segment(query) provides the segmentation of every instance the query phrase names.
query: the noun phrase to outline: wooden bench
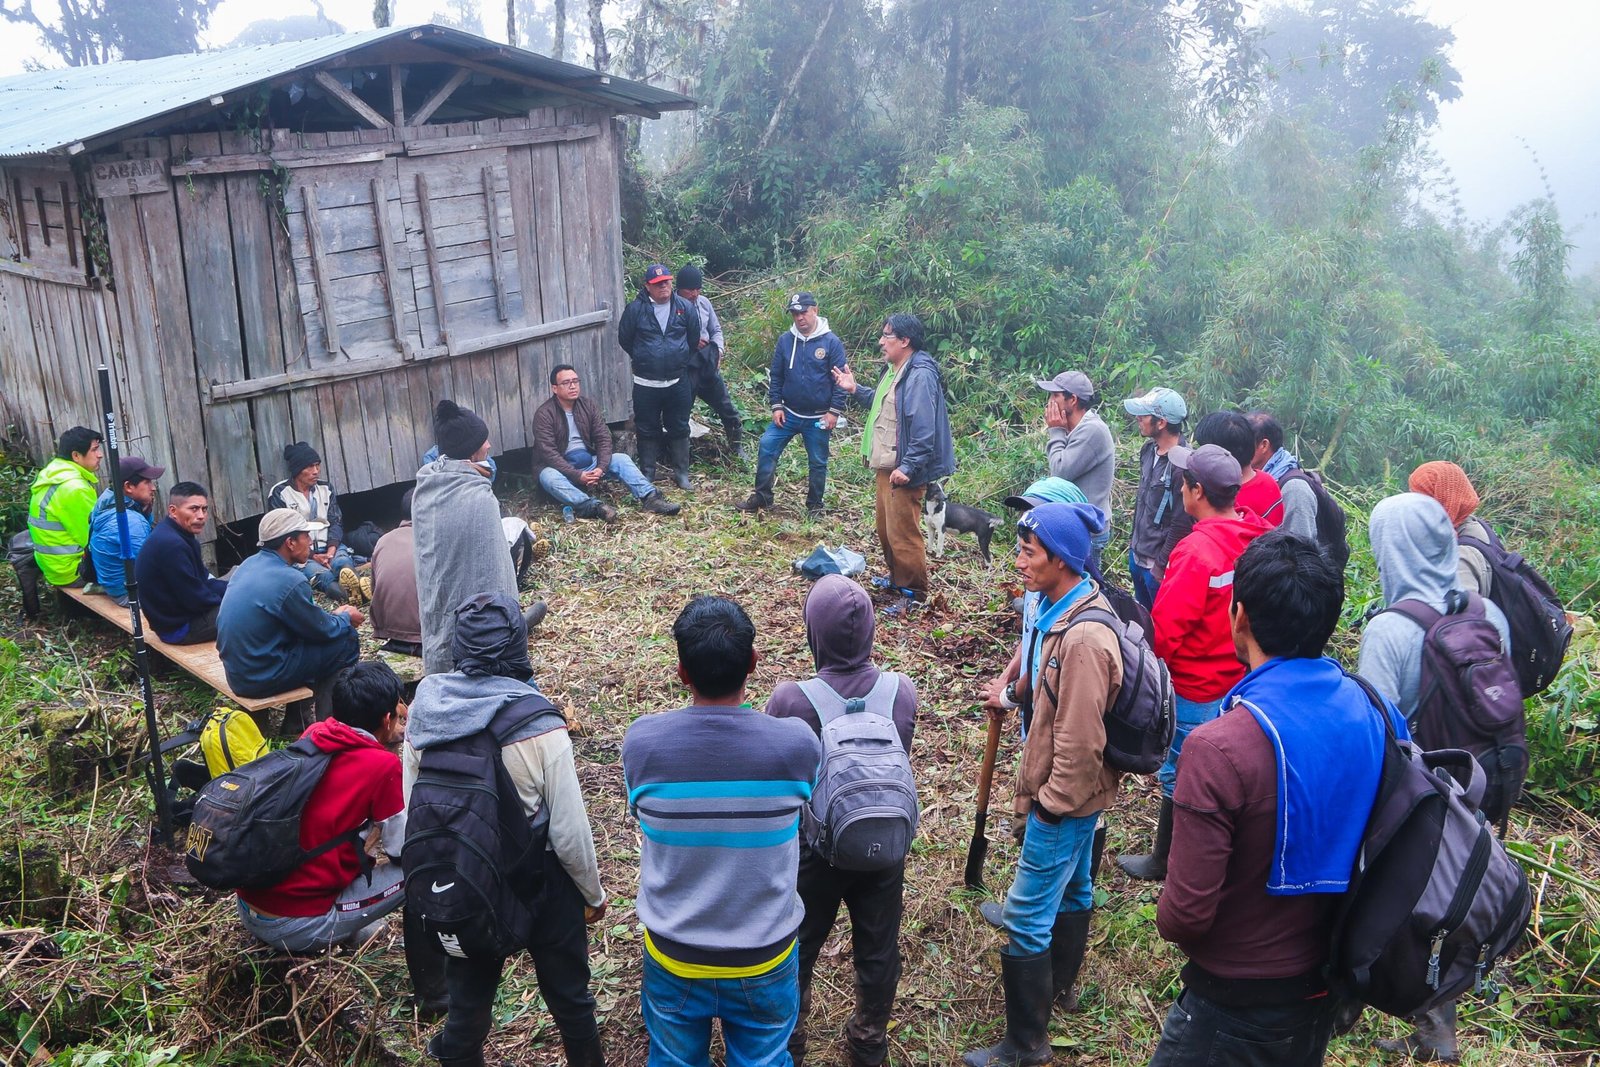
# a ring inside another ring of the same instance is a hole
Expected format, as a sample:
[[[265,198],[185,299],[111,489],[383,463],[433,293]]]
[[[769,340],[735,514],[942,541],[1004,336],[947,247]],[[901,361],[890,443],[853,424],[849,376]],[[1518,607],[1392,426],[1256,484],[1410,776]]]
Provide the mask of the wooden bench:
[[[234,693],[229,686],[214,642],[180,645],[170,644],[161,640],[152,629],[148,618],[143,618],[144,639],[148,648],[159,653],[245,710],[254,714],[269,709],[289,706],[313,699],[312,689],[300,687],[267,697],[247,698]],[[57,587],[59,591],[87,609],[131,635],[132,627],[129,609],[102,593],[86,593],[82,588]]]

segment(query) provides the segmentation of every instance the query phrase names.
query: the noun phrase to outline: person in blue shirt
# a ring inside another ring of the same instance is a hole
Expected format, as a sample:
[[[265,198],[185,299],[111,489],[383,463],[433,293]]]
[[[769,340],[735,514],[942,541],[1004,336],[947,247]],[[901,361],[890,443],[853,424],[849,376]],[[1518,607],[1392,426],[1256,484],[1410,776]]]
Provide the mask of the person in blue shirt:
[[[95,583],[85,589],[89,592],[102,592],[125,607],[128,601],[123,549],[116,507],[116,487],[111,487],[101,493],[91,514],[89,548],[96,575]],[[135,560],[152,527],[151,512],[159,478],[166,473],[166,468],[152,465],[140,456],[123,456],[118,459],[118,473],[125,504],[128,538],[127,560]]]

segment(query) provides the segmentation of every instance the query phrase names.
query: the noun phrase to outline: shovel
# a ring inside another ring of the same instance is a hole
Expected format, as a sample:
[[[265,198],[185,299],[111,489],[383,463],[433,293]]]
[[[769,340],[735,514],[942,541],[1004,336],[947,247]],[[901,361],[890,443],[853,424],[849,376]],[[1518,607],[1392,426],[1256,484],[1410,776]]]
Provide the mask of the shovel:
[[[964,879],[966,887],[977,890],[983,890],[983,868],[988,846],[986,835],[986,826],[993,776],[1001,730],[1001,720],[991,714],[988,718],[984,755],[980,772],[974,830],[967,856]]]

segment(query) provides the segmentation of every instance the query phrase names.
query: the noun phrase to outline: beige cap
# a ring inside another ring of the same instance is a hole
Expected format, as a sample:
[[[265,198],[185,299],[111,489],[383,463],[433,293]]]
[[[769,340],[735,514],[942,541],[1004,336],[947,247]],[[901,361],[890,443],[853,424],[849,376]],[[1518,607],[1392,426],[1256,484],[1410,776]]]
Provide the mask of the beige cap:
[[[320,520],[309,520],[302,513],[291,508],[280,508],[267,512],[260,521],[258,533],[258,547],[265,547],[268,543],[294,533],[319,531],[327,528],[328,524]]]

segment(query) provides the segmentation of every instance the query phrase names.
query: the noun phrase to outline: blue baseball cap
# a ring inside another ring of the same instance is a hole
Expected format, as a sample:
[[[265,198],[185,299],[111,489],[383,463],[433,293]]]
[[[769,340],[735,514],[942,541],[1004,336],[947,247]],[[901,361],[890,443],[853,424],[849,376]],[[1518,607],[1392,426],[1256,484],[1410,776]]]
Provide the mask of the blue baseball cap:
[[[1187,418],[1187,405],[1181,395],[1171,389],[1163,387],[1155,387],[1145,394],[1124,400],[1123,405],[1128,414],[1135,416],[1149,415],[1161,418],[1170,423],[1179,423]]]

